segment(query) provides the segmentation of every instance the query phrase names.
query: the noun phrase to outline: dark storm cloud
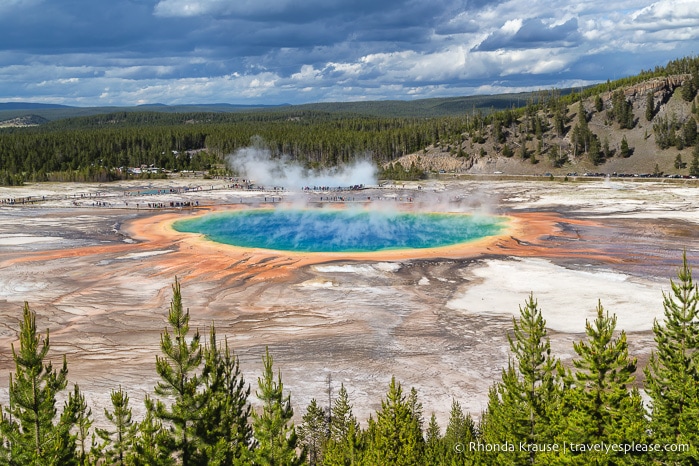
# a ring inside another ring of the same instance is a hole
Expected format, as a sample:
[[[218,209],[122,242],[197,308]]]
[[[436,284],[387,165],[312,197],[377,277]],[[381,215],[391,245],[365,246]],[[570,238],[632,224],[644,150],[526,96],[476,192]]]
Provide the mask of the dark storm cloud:
[[[130,47],[156,40],[161,32],[158,25],[150,21],[152,6],[143,3],[129,2],[100,2],[85,0],[75,0],[66,2],[48,1],[18,2],[13,9],[12,4],[0,8],[0,27],[3,32],[2,49],[21,50],[29,50],[34,52],[61,53],[69,50],[90,51]]]
[[[0,100],[32,100],[83,105],[210,102],[268,103],[371,99],[402,99],[511,91],[584,84],[621,76],[621,70],[631,69],[630,74],[690,53],[699,38],[699,18],[695,0],[636,0],[572,2],[568,0],[383,0],[78,0],[0,0]]]
[[[515,33],[511,33],[501,30],[492,33],[479,45],[473,50],[480,51],[491,51],[501,49],[520,49],[536,47],[570,47],[578,44],[581,40],[581,36],[578,31],[578,22],[576,18],[573,18],[560,25],[548,26],[540,19],[533,19],[525,21],[522,25]]]

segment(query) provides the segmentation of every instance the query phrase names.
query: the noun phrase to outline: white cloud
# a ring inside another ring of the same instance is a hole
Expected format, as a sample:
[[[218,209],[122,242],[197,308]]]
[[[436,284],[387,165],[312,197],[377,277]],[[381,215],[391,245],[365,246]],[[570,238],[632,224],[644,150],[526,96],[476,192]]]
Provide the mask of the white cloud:
[[[306,83],[310,81],[316,81],[322,78],[322,75],[320,71],[315,69],[312,65],[302,65],[300,72],[291,75],[291,79],[297,81],[301,83]]]
[[[45,0],[2,0],[0,3],[0,13],[8,12],[14,10],[31,8],[43,2]]]
[[[157,16],[172,17],[188,17],[208,14],[223,13],[229,8],[232,2],[221,0],[162,0],[154,7],[154,12]]]
[[[520,17],[519,19],[507,20],[500,29],[505,33],[510,34],[514,34],[522,27],[523,21]]]
[[[146,66],[139,65],[137,66],[111,67],[104,72],[105,76],[111,78],[133,79],[142,78],[145,76],[165,76],[174,72],[176,67],[166,65]]]
[[[157,16],[170,17],[191,17],[205,15],[241,15],[278,13],[286,10],[295,4],[290,0],[160,0],[154,8],[154,14]]]
[[[661,0],[633,13],[630,18],[632,23],[644,28],[661,29],[671,27],[695,27],[699,25],[699,5],[696,0]]]

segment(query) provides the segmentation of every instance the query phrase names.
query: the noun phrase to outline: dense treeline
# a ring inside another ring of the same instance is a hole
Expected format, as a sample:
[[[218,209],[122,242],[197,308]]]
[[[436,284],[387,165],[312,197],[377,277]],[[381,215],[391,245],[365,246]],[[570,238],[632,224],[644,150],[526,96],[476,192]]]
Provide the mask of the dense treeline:
[[[78,386],[74,386],[59,414],[56,397],[68,387],[68,367],[65,357],[57,369],[47,362],[50,337],[37,334],[35,315],[25,302],[19,334],[19,348],[12,347],[15,369],[10,381],[8,406],[3,406],[0,424],[0,463],[14,465],[173,465],[254,465],[443,465],[564,464],[568,465],[695,464],[699,461],[699,291],[685,257],[669,293],[663,294],[664,319],[652,326],[657,345],[644,372],[648,404],[644,406],[636,379],[637,360],[630,355],[625,332],[617,332],[617,319],[598,304],[596,318],[587,322],[584,339],[574,344],[573,367],[565,367],[551,351],[545,321],[533,295],[527,298],[509,336],[511,359],[500,380],[490,388],[488,406],[478,422],[463,411],[458,400],[453,401],[447,427],[442,431],[433,413],[427,421],[416,389],[406,391],[393,377],[379,409],[361,428],[344,384],[327,410],[312,400],[298,427],[294,426],[290,395],[285,395],[280,371],[274,372],[272,355],[266,350],[255,394],[262,406],[253,410],[249,400],[251,389],[240,372],[238,359],[225,342],[219,342],[212,324],[206,344],[189,327],[189,311],[183,311],[179,282],[175,280],[168,318],[169,326],[161,336],[161,355],[155,357],[159,381],[145,401],[146,413],[142,420],[133,419],[128,394],[123,387],[113,388],[110,407],[103,409],[109,427],[92,429],[92,414]]]
[[[304,113],[298,115],[265,113],[244,115],[237,114],[183,115],[127,112],[122,114],[105,115],[55,122],[45,127],[17,129],[0,132],[0,172],[12,176],[20,175],[27,179],[44,180],[49,173],[77,171],[96,166],[110,171],[120,167],[137,167],[145,164],[168,170],[193,170],[208,169],[236,150],[250,145],[254,136],[263,141],[273,156],[285,155],[309,167],[332,166],[352,161],[357,157],[371,156],[378,164],[421,149],[442,139],[455,139],[470,125],[469,118],[415,119],[383,118]]]

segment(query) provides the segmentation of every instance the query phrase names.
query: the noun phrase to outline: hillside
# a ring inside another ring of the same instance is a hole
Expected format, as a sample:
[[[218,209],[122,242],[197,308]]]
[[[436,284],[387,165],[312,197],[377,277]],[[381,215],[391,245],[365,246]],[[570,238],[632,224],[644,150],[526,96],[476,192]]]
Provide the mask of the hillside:
[[[568,173],[637,174],[671,174],[688,175],[696,141],[683,141],[683,127],[692,119],[698,119],[696,96],[690,102],[683,98],[684,86],[694,86],[695,75],[684,74],[650,79],[628,86],[588,96],[582,100],[586,115],[587,126],[599,143],[599,156],[593,157],[590,151],[577,148],[574,140],[579,120],[579,101],[565,105],[564,129],[559,133],[556,129],[556,110],[545,105],[537,106],[533,112],[525,111],[514,117],[507,115],[514,120],[505,128],[497,115],[482,126],[481,130],[462,133],[462,142],[442,141],[423,150],[400,157],[397,161],[406,169],[414,163],[419,171],[479,174],[497,173],[510,174],[544,174],[564,175]],[[614,119],[614,95],[622,93],[632,114],[633,125],[627,129]],[[656,128],[675,122],[672,131],[680,142],[661,149]],[[652,93],[654,107],[651,120],[647,121],[648,93]],[[630,155],[624,158],[621,148],[623,138],[629,143]],[[537,134],[536,120],[546,129]],[[526,156],[521,155],[523,139],[526,149]],[[680,169],[676,167],[678,154],[682,162]],[[597,109],[597,100],[601,100],[601,110]],[[508,157],[506,146],[512,152]],[[610,150],[604,155],[607,145]]]

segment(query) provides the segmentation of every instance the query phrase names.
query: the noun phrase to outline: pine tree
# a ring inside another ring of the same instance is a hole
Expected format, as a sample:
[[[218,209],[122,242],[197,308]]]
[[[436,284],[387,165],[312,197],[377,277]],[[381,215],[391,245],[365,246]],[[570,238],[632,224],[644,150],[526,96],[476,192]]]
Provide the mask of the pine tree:
[[[105,419],[113,426],[113,430],[102,429],[100,428],[96,429],[96,433],[104,441],[100,448],[105,459],[108,464],[117,465],[122,465],[126,464],[127,455],[131,450],[136,432],[136,427],[132,420],[132,410],[129,405],[129,398],[127,393],[120,388],[117,390],[113,390],[110,395],[112,407],[112,411],[104,408]]]
[[[437,466],[446,465],[446,452],[445,445],[442,438],[440,428],[437,422],[435,414],[433,412],[432,414],[425,433],[425,446],[424,459],[426,464]]]
[[[527,140],[526,137],[525,133],[521,133],[520,144],[520,156],[522,160],[528,159],[530,155],[526,145]]]
[[[600,95],[598,93],[595,98],[595,109],[597,112],[601,112],[603,110],[604,106],[603,100],[602,99]]]
[[[676,169],[680,169],[684,168],[685,164],[682,159],[681,156],[682,155],[678,153],[676,157],[674,162],[674,166]]]
[[[626,445],[645,443],[645,414],[638,389],[632,387],[636,366],[636,359],[629,356],[626,335],[623,331],[615,339],[616,316],[610,317],[599,302],[595,321],[586,323],[586,332],[588,340],[575,343],[573,347],[579,358],[572,360],[576,371],[566,375],[568,389],[564,393],[561,437],[558,443]],[[574,456],[574,464],[632,464],[637,458],[632,454],[616,451],[605,452],[592,451]]]
[[[602,148],[598,137],[594,134],[590,132],[589,145],[589,149],[588,153],[591,161],[594,165],[597,165],[604,162],[604,157],[602,152]]]
[[[513,156],[514,155],[511,148],[510,148],[508,144],[504,144],[503,148],[502,149],[502,155],[509,158]]]
[[[469,444],[477,439],[476,426],[469,413],[465,415],[460,404],[456,400],[452,400],[452,403],[449,421],[442,442],[444,446],[445,456],[448,464],[473,464],[476,456],[469,451]]]
[[[613,154],[610,148],[609,141],[607,137],[605,135],[602,146],[602,156],[606,159],[610,158]]]
[[[623,136],[620,145],[620,156],[626,158],[630,157],[632,152],[627,140],[625,136]]]
[[[412,416],[417,423],[418,427],[421,432],[423,431],[424,423],[423,410],[422,403],[418,400],[418,396],[417,389],[411,386],[411,391],[407,398],[407,402]]]
[[[88,406],[84,396],[80,391],[76,383],[73,393],[69,394],[69,398],[67,402],[69,408],[69,412],[73,413],[76,432],[77,452],[78,462],[81,466],[86,465],[93,464],[93,454],[97,449],[97,445],[93,434],[91,434],[91,428],[93,423],[91,410]]]
[[[692,447],[690,452],[658,452],[657,459],[665,464],[699,464],[699,454],[696,449],[699,444],[699,373],[696,366],[699,355],[699,290],[692,278],[692,272],[684,252],[682,265],[678,272],[678,282],[671,281],[671,293],[663,294],[664,320],[662,324],[656,321],[653,328],[657,345],[645,370],[646,378],[645,388],[651,399],[652,414],[650,425],[654,444],[688,444]]]
[[[291,406],[290,395],[284,398],[281,372],[278,372],[277,381],[274,380],[273,359],[267,347],[263,357],[264,375],[258,378],[258,390],[256,394],[262,403],[261,412],[252,412],[254,436],[258,444],[254,454],[253,464],[270,466],[281,465],[287,465],[291,466],[303,463],[303,457],[298,457],[296,452],[297,442],[297,437],[292,419],[293,415],[293,410]]]
[[[424,442],[418,421],[411,411],[411,407],[402,391],[401,385],[392,377],[386,399],[382,401],[381,409],[377,414],[377,419],[371,436],[366,454],[366,460],[371,464],[388,464],[397,466],[406,465],[422,465],[422,456],[424,448]]]
[[[310,404],[307,408],[306,414],[302,418],[303,423],[299,426],[298,433],[299,439],[304,447],[307,455],[307,461],[309,466],[314,466],[322,464],[324,452],[328,436],[328,420],[325,411],[319,407],[316,400],[312,399]]]
[[[168,408],[162,400],[148,400],[147,408],[157,418],[162,421],[169,427],[171,452],[180,457],[183,466],[187,466],[193,462],[197,454],[196,434],[194,430],[195,422],[201,419],[201,411],[205,402],[199,392],[204,380],[196,373],[202,363],[202,350],[198,330],[188,342],[189,324],[189,311],[183,311],[180,284],[176,278],[173,287],[173,295],[168,316],[168,322],[172,328],[173,334],[166,328],[161,336],[161,350],[164,356],[156,356],[156,370],[161,380],[157,384],[155,388],[156,395],[172,400],[172,404]]]
[[[230,350],[226,340],[221,348],[218,344],[214,326],[212,325],[208,344],[204,351],[204,368],[202,372],[208,394],[206,404],[203,408],[200,420],[195,423],[195,429],[200,442],[201,456],[200,461],[209,464],[248,464],[253,446],[252,429],[249,422],[251,409],[249,402],[250,386],[246,384],[240,370],[239,360]]]
[[[75,452],[75,437],[70,432],[76,422],[75,404],[67,403],[61,415],[57,419],[56,396],[66,388],[68,371],[65,355],[59,370],[54,369],[51,362],[46,362],[50,346],[48,329],[44,338],[37,334],[36,325],[36,316],[25,301],[19,335],[19,351],[12,344],[12,351],[15,364],[15,374],[10,379],[9,395],[10,405],[3,411],[0,429],[2,436],[2,444],[7,447],[7,459],[9,464],[24,465],[70,465],[79,464]]]
[[[693,101],[696,94],[696,90],[691,79],[686,79],[682,84],[680,91],[680,93],[684,101],[689,102]]]
[[[697,144],[694,148],[692,154],[692,161],[690,167],[689,173],[691,176],[695,176],[699,177],[699,144]]]
[[[538,306],[538,302],[530,295],[524,307],[520,306],[520,319],[513,319],[513,336],[508,336],[511,352],[514,358],[503,372],[501,382],[490,392],[490,401],[482,423],[483,438],[486,442],[499,443],[509,442],[515,444],[521,443],[534,446],[552,444],[554,437],[551,414],[558,406],[561,394],[560,385],[557,380],[557,360],[551,356],[550,342],[547,335],[546,323]],[[514,454],[498,452],[495,456],[503,461],[525,462],[529,464],[545,464],[546,460],[538,458],[536,448],[531,451],[519,451]]]
[[[632,129],[635,125],[633,111],[633,107],[631,103],[627,101],[623,92],[624,91],[615,91],[612,97],[612,108],[610,112],[610,116],[619,123],[620,129]]]
[[[359,464],[362,455],[363,449],[360,426],[356,418],[353,414],[347,391],[343,384],[342,384],[337,397],[333,402],[331,412],[329,431],[330,436],[328,440],[324,457],[322,464],[336,466],[347,466]]]
[[[133,443],[132,455],[129,455],[134,466],[169,466],[175,464],[174,460],[171,455],[170,442],[170,433],[165,430],[162,423],[154,414],[152,410],[154,403],[147,395],[145,400],[146,412],[145,418],[137,425],[137,433]]]
[[[511,360],[506,368],[502,373],[502,380],[489,388],[487,409],[482,415],[479,427],[480,432],[479,445],[500,445],[515,444],[518,440],[513,428],[513,419],[523,419],[526,415],[515,393],[504,388],[515,384],[517,380],[517,375]],[[478,451],[476,455],[484,464],[513,465],[526,463],[526,456],[520,452],[505,452],[497,451]]]
[[[695,145],[697,138],[697,123],[695,119],[690,116],[687,120],[682,127],[682,137],[685,146],[691,146]]]

